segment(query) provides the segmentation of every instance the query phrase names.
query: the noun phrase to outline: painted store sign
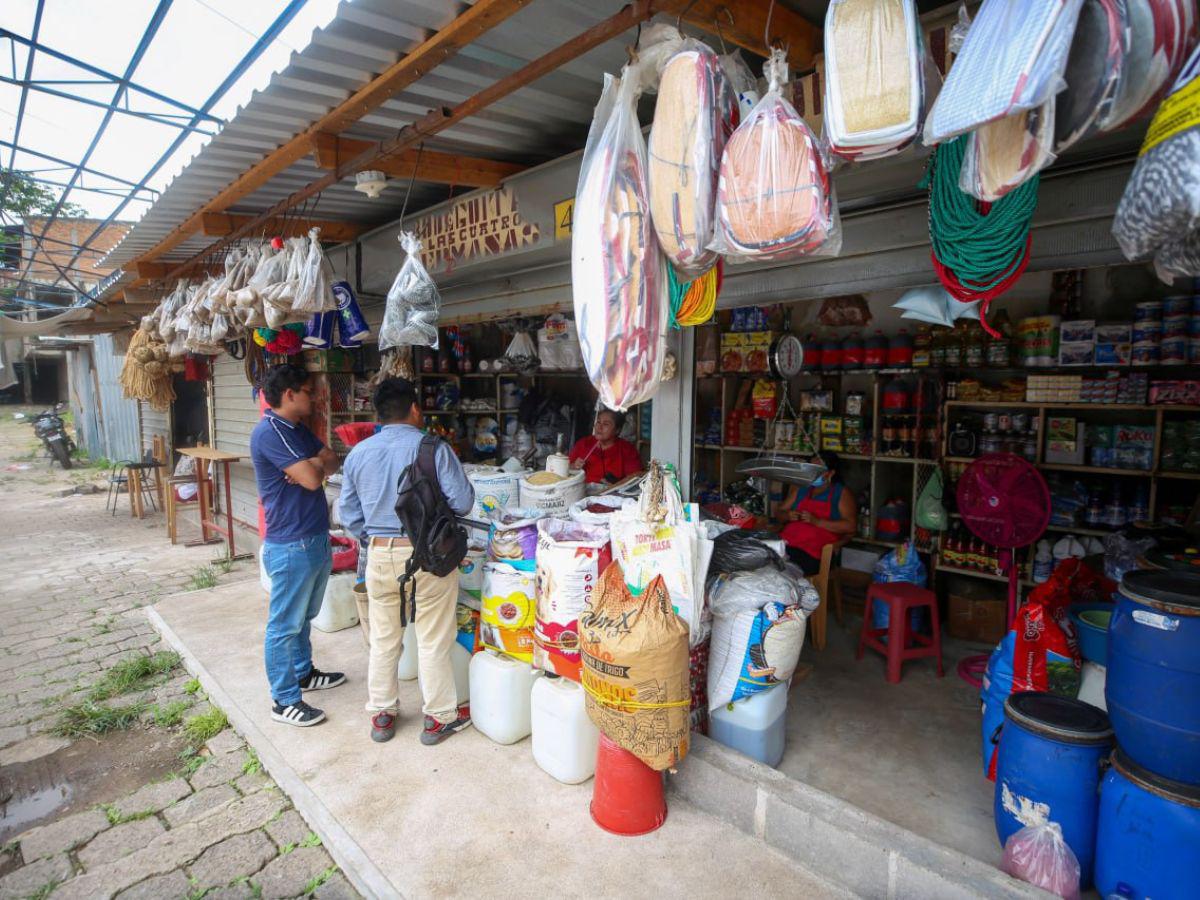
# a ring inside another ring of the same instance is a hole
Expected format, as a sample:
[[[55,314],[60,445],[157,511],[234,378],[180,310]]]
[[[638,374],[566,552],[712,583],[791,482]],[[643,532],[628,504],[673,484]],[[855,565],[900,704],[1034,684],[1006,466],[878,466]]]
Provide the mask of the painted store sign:
[[[428,271],[451,271],[457,265],[466,261],[498,255],[526,247],[536,242],[539,236],[537,225],[525,219],[518,209],[515,195],[506,187],[465,198],[453,204],[447,211],[417,220],[413,230],[422,243],[422,261]]]

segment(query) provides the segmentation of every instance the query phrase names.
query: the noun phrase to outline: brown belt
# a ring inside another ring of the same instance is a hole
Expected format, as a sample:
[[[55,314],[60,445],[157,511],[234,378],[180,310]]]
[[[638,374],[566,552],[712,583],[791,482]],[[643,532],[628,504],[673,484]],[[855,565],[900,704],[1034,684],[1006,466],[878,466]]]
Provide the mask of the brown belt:
[[[381,537],[377,536],[370,539],[370,546],[387,549],[398,548],[412,548],[412,543],[407,537]]]

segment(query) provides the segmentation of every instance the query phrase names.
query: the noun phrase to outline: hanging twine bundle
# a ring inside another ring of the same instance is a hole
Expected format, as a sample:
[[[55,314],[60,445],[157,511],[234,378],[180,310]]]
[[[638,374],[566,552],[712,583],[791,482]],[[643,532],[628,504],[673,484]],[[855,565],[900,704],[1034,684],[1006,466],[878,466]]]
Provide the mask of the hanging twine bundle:
[[[986,322],[988,303],[1012,287],[1028,265],[1031,245],[1030,224],[1036,207],[1039,177],[1035,176],[992,204],[981,202],[959,188],[959,177],[969,135],[964,135],[936,147],[920,187],[929,189],[929,222],[934,268],[943,286],[958,300],[965,303],[981,300],[981,326],[993,337],[1000,336]]]
[[[672,266],[668,265],[669,292],[671,327],[676,328],[703,324],[711,319],[715,311],[715,305],[723,279],[723,261],[719,261],[701,276],[689,282],[680,282]]]
[[[169,359],[166,344],[155,340],[145,331],[140,328],[134,331],[129,343],[119,380],[126,398],[145,401],[156,411],[165,411],[176,396],[172,386],[173,365]]]

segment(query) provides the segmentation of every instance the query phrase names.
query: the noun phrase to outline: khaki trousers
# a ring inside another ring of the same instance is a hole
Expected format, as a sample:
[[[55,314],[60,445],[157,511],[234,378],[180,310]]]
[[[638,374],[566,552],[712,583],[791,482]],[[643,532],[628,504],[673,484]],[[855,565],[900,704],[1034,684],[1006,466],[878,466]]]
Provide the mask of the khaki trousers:
[[[413,548],[371,546],[368,551],[366,582],[369,604],[368,712],[397,712],[399,687],[397,672],[404,633],[400,623],[401,602],[398,582]],[[456,637],[457,571],[441,578],[420,570],[415,577],[416,630],[420,683],[424,702],[423,713],[444,724],[456,720],[458,701],[450,653]]]

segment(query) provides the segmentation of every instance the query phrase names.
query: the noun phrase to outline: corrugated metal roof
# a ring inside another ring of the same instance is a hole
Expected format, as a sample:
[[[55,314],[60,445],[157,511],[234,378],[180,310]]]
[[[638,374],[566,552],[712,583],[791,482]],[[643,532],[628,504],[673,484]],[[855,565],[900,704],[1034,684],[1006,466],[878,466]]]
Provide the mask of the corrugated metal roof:
[[[291,59],[184,168],[105,262],[121,266],[152,248],[201,206],[268,153],[302,131],[459,13],[462,4],[448,0],[358,0],[342,4],[329,26],[315,32],[310,45]],[[620,10],[624,0],[537,0],[382,105],[344,132],[347,136],[376,140],[389,138],[436,106],[454,106]],[[627,37],[606,43],[427,142],[427,149],[533,164],[555,158],[582,146],[604,72],[617,71],[624,61]],[[398,218],[408,183],[393,178],[381,198],[373,201],[354,191],[351,180],[334,185],[307,206],[307,216],[378,224]],[[231,207],[231,212],[260,213],[325,173],[307,156]],[[441,202],[449,196],[449,186],[417,183],[408,204],[410,212]],[[158,259],[181,262],[208,247],[215,239],[195,235]]]

